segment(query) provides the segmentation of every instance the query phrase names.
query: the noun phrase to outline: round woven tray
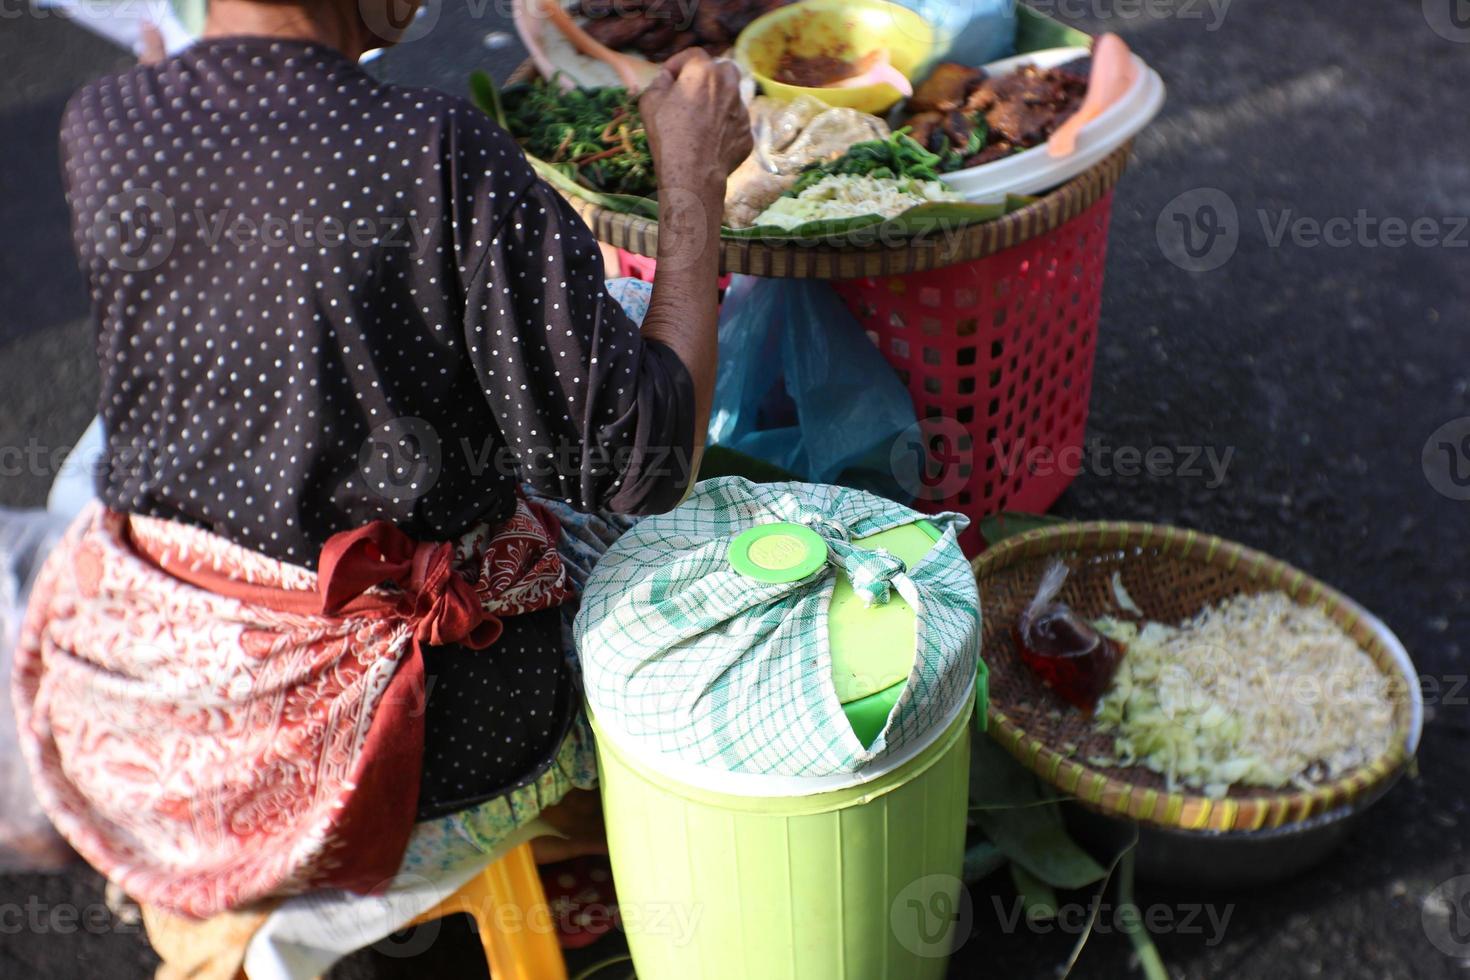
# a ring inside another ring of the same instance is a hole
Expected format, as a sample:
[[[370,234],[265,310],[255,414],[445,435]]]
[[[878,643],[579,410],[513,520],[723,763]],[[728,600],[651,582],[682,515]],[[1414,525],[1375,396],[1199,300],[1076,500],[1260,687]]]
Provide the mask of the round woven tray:
[[[990,673],[990,731],[1021,763],[1059,791],[1100,812],[1177,830],[1242,831],[1280,827],[1351,804],[1364,805],[1386,789],[1406,764],[1416,745],[1418,720],[1411,688],[1417,681],[1391,645],[1396,643],[1366,611],[1338,592],[1289,565],[1240,545],[1197,532],[1147,524],[1105,522],[1061,525],[1005,539],[981,555],[974,564],[983,609],[982,652]],[[1097,767],[1085,761],[1112,752],[1112,737],[1095,731],[1090,721],[1050,692],[1021,661],[1011,631],[1053,557],[1066,561],[1070,571],[1060,598],[1088,618],[1117,612],[1110,579],[1119,570],[1125,588],[1149,619],[1176,624],[1224,597],[1278,589],[1300,604],[1317,606],[1358,643],[1386,675],[1397,727],[1391,749],[1367,766],[1305,792],[1233,786],[1224,799],[1166,791],[1163,777],[1142,767]]]
[[[775,278],[809,278],[830,280],[897,275],[939,268],[988,256],[1050,231],[1087,210],[1115,187],[1126,167],[1131,148],[1131,141],[1076,177],[1024,207],[992,221],[890,243],[849,247],[825,243],[771,243],[746,239],[723,239],[721,271]],[[573,195],[564,195],[601,242],[649,258],[657,255],[658,222],[645,217],[614,211]],[[527,61],[508,77],[507,85],[536,78],[535,66]]]

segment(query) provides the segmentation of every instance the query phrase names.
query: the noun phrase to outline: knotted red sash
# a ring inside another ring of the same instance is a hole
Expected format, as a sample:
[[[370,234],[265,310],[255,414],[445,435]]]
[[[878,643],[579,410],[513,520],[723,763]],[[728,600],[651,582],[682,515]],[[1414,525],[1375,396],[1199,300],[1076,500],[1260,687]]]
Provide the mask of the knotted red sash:
[[[318,573],[276,561],[193,527],[91,509],[81,516],[38,577],[17,653],[14,687],[23,744],[40,800],[60,831],[87,860],[140,901],[183,914],[204,917],[272,895],[326,886],[374,892],[394,877],[412,827],[423,748],[423,646],[457,643],[480,651],[500,637],[502,617],[559,605],[568,595],[565,573],[552,545],[556,524],[521,501],[513,518],[493,528],[480,527],[454,542],[417,543],[386,521],[336,535],[323,548]]]

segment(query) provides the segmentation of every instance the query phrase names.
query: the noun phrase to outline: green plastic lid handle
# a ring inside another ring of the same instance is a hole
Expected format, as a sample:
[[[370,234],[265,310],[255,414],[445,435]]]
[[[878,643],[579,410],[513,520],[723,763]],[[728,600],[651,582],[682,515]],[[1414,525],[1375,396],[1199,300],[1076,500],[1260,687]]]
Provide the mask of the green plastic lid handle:
[[[748,529],[737,536],[730,545],[728,560],[736,571],[758,581],[774,584],[794,582],[811,576],[826,565],[828,557],[828,544],[818,533],[800,523],[777,522]]]

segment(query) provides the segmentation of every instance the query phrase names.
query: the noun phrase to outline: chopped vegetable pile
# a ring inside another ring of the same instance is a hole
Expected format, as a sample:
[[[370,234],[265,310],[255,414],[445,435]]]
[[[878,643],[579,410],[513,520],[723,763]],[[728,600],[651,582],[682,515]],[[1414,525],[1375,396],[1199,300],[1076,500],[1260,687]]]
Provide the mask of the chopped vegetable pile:
[[[552,82],[539,80],[507,89],[502,95],[507,127],[529,154],[553,165],[584,186],[599,192],[649,197],[657,188],[646,131],[635,99],[623,88],[577,89],[563,90]]]
[[[1141,765],[1164,776],[1169,791],[1183,784],[1214,798],[1224,796],[1232,784],[1310,789],[1316,782],[1338,778],[1382,755],[1392,744],[1395,724],[1387,677],[1342,629],[1317,608],[1297,604],[1279,591],[1224,600],[1177,627],[1150,621],[1140,624],[1102,618],[1093,625],[1128,648],[1112,686],[1097,706],[1096,727],[1114,736],[1114,754],[1088,760],[1102,766]]]

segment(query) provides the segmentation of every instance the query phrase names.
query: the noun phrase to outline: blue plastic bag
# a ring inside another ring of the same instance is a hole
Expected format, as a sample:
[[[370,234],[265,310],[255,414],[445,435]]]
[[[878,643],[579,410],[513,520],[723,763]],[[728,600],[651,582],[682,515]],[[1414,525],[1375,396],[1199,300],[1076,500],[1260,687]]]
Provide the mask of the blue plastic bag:
[[[896,0],[902,5],[925,17],[934,27],[939,42],[937,55],[930,64],[946,61],[977,67],[1014,54],[1017,21],[1016,0]]]
[[[911,499],[889,461],[894,440],[917,423],[909,392],[832,289],[820,281],[735,276],[725,297],[719,327],[720,366],[712,408],[708,442],[772,464],[805,481],[856,486],[903,502]]]

